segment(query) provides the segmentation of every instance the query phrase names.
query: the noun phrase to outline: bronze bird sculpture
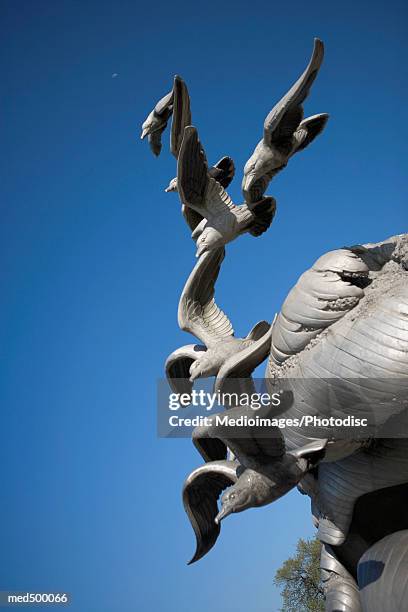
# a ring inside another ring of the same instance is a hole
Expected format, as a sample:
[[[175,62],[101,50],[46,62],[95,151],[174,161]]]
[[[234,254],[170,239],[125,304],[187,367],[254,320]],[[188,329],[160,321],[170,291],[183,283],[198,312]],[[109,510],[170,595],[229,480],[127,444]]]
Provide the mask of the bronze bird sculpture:
[[[320,68],[324,54],[324,47],[322,41],[315,39],[313,53],[307,68],[290,90],[270,112],[264,122],[263,138],[259,142],[245,166],[242,187],[243,194],[246,202],[251,203],[259,200],[263,195],[271,179],[286,166],[290,157],[305,148],[323,131],[328,119],[328,114],[315,115],[303,120],[303,103],[307,96]]]
[[[258,322],[245,338],[236,338],[230,321],[214,301],[214,288],[225,253],[223,247],[203,254],[197,262],[186,283],[181,296],[178,309],[178,322],[181,329],[191,333],[201,341],[203,345],[190,344],[177,349],[168,358],[165,365],[166,375],[173,390],[177,392],[190,392],[195,379],[216,376],[216,388],[220,389],[229,377],[246,378],[267,356],[270,348],[271,326],[265,321]]]
[[[210,176],[206,157],[195,127],[190,126],[185,128],[181,147],[179,152],[177,177],[180,199],[184,207],[198,213],[202,218],[192,233],[192,237],[196,240],[197,248],[196,256],[198,257],[207,251],[219,248],[233,240],[242,233],[248,232],[255,236],[259,236],[269,228],[276,210],[276,203],[273,197],[265,197],[256,202],[238,206],[233,203],[230,197],[218,181]]]

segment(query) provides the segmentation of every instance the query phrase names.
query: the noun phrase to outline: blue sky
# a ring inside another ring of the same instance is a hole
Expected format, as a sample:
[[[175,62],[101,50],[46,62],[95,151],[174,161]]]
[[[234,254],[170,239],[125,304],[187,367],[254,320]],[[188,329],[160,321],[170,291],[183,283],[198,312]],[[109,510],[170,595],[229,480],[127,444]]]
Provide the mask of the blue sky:
[[[169,90],[175,72],[183,76],[190,89],[193,117],[210,161],[229,153],[236,161],[237,177],[229,191],[238,203],[243,165],[261,136],[264,117],[305,67],[316,35],[326,43],[326,59],[306,105],[306,114],[331,113],[326,131],[308,150],[296,156],[268,188],[279,204],[272,229],[258,240],[246,235],[229,246],[217,288],[217,298],[241,336],[259,319],[271,319],[298,275],[326,250],[366,241],[378,241],[407,229],[404,163],[407,142],[406,11],[405,2],[273,2],[140,3],[128,1],[2,1],[1,40],[3,170],[0,235],[0,384],[1,424],[0,589],[71,591],[74,612],[218,610],[265,612],[279,609],[280,596],[272,584],[275,569],[292,553],[298,538],[312,535],[308,501],[295,492],[271,506],[227,519],[215,549],[203,561],[187,568],[195,540],[181,504],[182,480],[201,461],[189,440],[164,440],[156,438],[155,393],[167,354],[190,339],[176,327],[177,298],[194,263],[194,247],[179,212],[178,196],[162,191],[176,171],[165,134],[162,154],[157,160],[139,139],[140,125],[156,101]]]

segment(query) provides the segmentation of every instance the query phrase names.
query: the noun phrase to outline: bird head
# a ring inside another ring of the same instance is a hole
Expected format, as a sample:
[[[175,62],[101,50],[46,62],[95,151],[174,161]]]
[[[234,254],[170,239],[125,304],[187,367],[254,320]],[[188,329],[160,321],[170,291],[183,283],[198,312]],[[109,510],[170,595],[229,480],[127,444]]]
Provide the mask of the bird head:
[[[148,116],[142,125],[141,139],[143,140],[144,138],[154,130],[154,123],[155,115],[153,110]]]
[[[265,467],[265,471],[259,471],[260,466],[256,469],[245,469],[234,486],[227,490],[221,499],[221,509],[215,520],[217,524],[229,514],[243,511],[249,508],[263,506],[272,503],[284,495],[298,483],[306,470],[306,461],[303,461],[304,465],[300,466],[298,458],[288,453],[280,457],[274,459]]]
[[[221,509],[215,519],[216,524],[220,524],[221,520],[233,513],[243,511],[253,506],[252,493],[250,490],[242,486],[240,487],[238,483],[232,487],[221,497]]]
[[[196,257],[200,257],[203,253],[222,246],[225,244],[225,240],[222,234],[218,230],[213,227],[209,227],[207,226],[204,230],[199,236],[196,242],[197,248]]]
[[[176,192],[178,191],[177,182],[177,177],[174,177],[169,183],[169,184],[165,190],[165,192]]]

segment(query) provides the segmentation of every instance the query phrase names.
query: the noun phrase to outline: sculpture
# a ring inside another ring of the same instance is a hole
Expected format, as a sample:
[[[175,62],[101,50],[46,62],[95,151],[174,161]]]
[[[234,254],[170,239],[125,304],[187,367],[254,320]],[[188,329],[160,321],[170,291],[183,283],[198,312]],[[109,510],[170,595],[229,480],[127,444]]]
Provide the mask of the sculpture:
[[[172,92],[160,101],[143,125],[142,137],[148,135],[154,153],[160,152],[161,137],[172,114],[171,150],[177,160],[177,175],[166,190],[179,192],[183,213],[197,245],[197,261],[182,292],[178,314],[179,327],[195,335],[204,345],[191,344],[175,350],[166,361],[166,374],[173,391],[191,393],[196,378],[215,376],[214,389],[236,388],[254,391],[252,372],[270,353],[264,379],[269,395],[282,386],[291,400],[282,406],[279,414],[297,424],[283,428],[251,425],[237,432],[236,421],[253,413],[251,406],[226,404],[222,427],[215,414],[193,432],[192,440],[205,463],[188,475],[183,488],[183,502],[196,536],[197,548],[191,562],[197,561],[213,547],[220,533],[220,524],[229,514],[273,502],[295,486],[311,498],[313,518],[323,545],[321,567],[326,593],[326,610],[383,612],[408,609],[407,577],[398,561],[407,558],[408,442],[403,431],[398,433],[398,420],[408,407],[408,233],[375,244],[357,245],[332,251],[319,258],[289,293],[273,323],[258,322],[245,339],[234,338],[231,322],[214,301],[215,285],[225,253],[225,244],[247,231],[259,236],[271,225],[275,211],[275,199],[264,195],[270,180],[286,166],[290,157],[310,144],[325,127],[329,115],[321,114],[303,120],[303,105],[323,60],[323,43],[316,38],[312,57],[304,73],[264,120],[264,136],[245,166],[242,187],[245,204],[235,207],[224,190],[235,172],[232,160],[226,157],[209,170],[196,128],[191,125],[190,100],[185,82],[176,76]],[[341,435],[329,418],[313,430],[305,426],[301,417],[349,416],[351,409],[374,426]],[[275,409],[269,407],[264,414],[271,415]]]
[[[274,198],[265,197],[253,203],[236,206],[219,182],[209,175],[206,159],[196,129],[189,125],[185,130],[183,139],[179,154],[177,168],[177,187],[183,207],[190,208],[200,215],[202,219],[195,228],[191,237],[196,240],[197,248],[197,257],[207,251],[224,245],[233,240],[242,233],[249,232],[254,236],[258,236],[268,229],[272,221],[276,207]]]
[[[191,333],[201,340],[205,345],[187,345],[178,349],[168,357],[165,368],[167,377],[177,392],[191,391],[193,381],[199,377],[217,376],[218,387],[226,377],[231,376],[244,364],[246,374],[249,376],[252,372],[267,356],[270,348],[271,330],[270,325],[265,321],[258,322],[244,339],[235,338],[233,328],[227,316],[219,309],[214,300],[214,287],[224,255],[224,248],[218,248],[205,253],[200,257],[184,287],[180,300],[178,312],[178,321],[181,329]]]
[[[323,44],[319,39],[315,39],[312,57],[305,71],[284,97],[270,112],[264,122],[264,130],[263,137],[256,147],[252,155],[245,165],[242,188],[245,199],[248,203],[259,200],[265,191],[271,179],[286,166],[289,158],[297,152],[307,147],[324,128],[328,119],[328,114],[320,114],[303,120],[303,104],[317,75],[323,59],[324,49]]]

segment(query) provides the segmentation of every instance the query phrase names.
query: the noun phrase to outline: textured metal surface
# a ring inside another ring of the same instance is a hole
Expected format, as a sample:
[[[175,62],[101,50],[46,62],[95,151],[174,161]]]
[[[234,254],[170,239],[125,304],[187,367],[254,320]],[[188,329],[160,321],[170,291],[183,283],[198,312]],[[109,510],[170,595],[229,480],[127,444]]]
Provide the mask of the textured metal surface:
[[[371,547],[362,557],[358,565],[358,580],[363,612],[406,612],[408,608],[408,530],[394,533],[384,538]]]
[[[178,320],[180,328],[196,336],[204,345],[188,345],[178,348],[167,358],[165,366],[167,377],[173,390],[180,393],[191,391],[194,379],[212,376],[216,376],[215,389],[221,391],[224,383],[229,377],[249,377],[254,369],[267,357],[270,348],[271,330],[270,324],[264,321],[258,322],[250,331],[246,338],[236,338],[229,318],[215,303],[215,285],[224,256],[224,249],[220,248],[205,253],[200,257],[186,282],[180,298],[178,313]]]
[[[408,482],[408,439],[394,440],[390,439],[381,441],[369,448],[361,451],[339,461],[320,464],[318,470],[319,487],[318,492],[318,504],[323,515],[319,520],[319,527],[318,536],[322,541],[335,545],[341,544],[346,538],[351,521],[355,504],[358,498],[367,493],[388,487]]]
[[[397,392],[407,398],[408,380],[408,274],[400,263],[390,260],[378,272],[370,271],[370,284],[364,288],[362,296],[358,303],[336,321],[310,341],[297,353],[285,361],[281,367],[277,366],[273,347],[265,376],[288,379],[297,400],[284,414],[289,418],[299,418],[305,414],[315,416],[348,415],[350,406],[358,406],[358,414],[367,416],[379,426],[385,424],[401,409],[401,405],[393,401]],[[288,447],[300,447],[309,441],[310,431],[288,427],[285,431]],[[327,382],[329,388],[332,381],[340,380],[335,398],[328,402],[324,384],[318,386],[314,383],[315,379]],[[304,314],[313,302],[308,296],[295,304],[298,312]],[[321,311],[314,308],[316,319],[321,315],[321,326],[326,325],[328,320],[326,307]],[[331,427],[319,429],[319,436],[331,438],[333,433]],[[272,333],[272,343],[275,347],[276,330],[279,330],[279,314]],[[399,238],[399,243],[408,245],[408,236]],[[293,347],[297,348],[299,344],[295,338]],[[279,384],[272,378],[269,384]],[[335,459],[328,454],[327,459]]]
[[[243,195],[247,203],[254,203],[262,198],[271,179],[286,166],[290,157],[295,153],[307,147],[324,128],[328,119],[328,114],[316,115],[303,120],[303,103],[307,96],[320,68],[324,54],[324,47],[322,41],[315,39],[313,52],[309,63],[304,72],[288,92],[273,108],[265,119],[263,129],[263,136],[245,165],[242,186]]]
[[[322,331],[340,319],[348,312],[355,307],[364,294],[364,290],[356,285],[352,285],[349,281],[352,277],[364,279],[368,272],[369,268],[359,257],[349,250],[341,249],[326,254],[317,260],[311,269],[302,274],[295,286],[289,293],[283,304],[275,324],[272,337],[271,358],[278,367],[291,356],[300,352]]]
[[[270,197],[261,198],[250,205],[244,204],[240,206],[235,205],[220,183],[210,174],[205,154],[196,129],[192,126],[187,126],[185,130],[178,158],[177,173],[177,185],[182,205],[193,210],[204,219],[194,230],[193,235],[197,244],[197,256],[211,249],[221,247],[246,232],[258,236],[268,229],[275,213],[276,204],[274,199]]]
[[[357,584],[353,577],[341,563],[333,550],[330,546],[323,545],[321,555],[320,565],[321,569],[321,577],[326,599],[326,612],[362,612],[359,591]]]

